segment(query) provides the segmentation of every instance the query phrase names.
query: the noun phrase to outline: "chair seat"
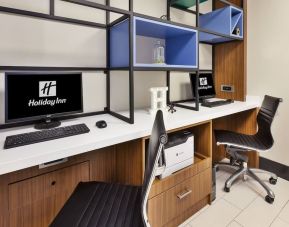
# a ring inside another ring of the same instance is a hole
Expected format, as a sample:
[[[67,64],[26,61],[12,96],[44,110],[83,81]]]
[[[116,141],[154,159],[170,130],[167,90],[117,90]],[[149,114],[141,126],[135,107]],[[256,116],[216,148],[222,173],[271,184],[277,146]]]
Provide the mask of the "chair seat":
[[[265,143],[263,138],[259,138],[259,136],[255,135],[248,135],[234,132],[225,130],[214,130],[215,134],[216,142],[220,144],[227,144],[233,146],[240,147],[253,150],[264,151],[269,149],[273,146],[272,145],[268,143],[268,144]]]
[[[108,227],[134,227],[143,226],[141,214],[141,197],[142,187],[134,186],[130,186],[113,183],[93,182],[85,182],[87,183],[80,182],[73,193],[51,225],[53,227],[72,227],[76,226],[81,227],[95,227],[99,226]]]

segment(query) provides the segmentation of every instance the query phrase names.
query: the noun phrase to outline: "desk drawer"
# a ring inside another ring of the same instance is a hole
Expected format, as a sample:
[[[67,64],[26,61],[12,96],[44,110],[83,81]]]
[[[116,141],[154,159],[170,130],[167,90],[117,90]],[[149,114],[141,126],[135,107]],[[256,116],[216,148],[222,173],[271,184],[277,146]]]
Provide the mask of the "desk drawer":
[[[55,171],[25,180],[15,183],[9,185],[9,212],[10,226],[48,226],[50,222],[59,211],[80,181],[89,181],[89,162],[84,162],[79,164],[78,164]]]
[[[198,201],[199,197],[199,175],[194,177],[190,178],[182,183],[155,197],[149,200],[148,211],[149,209],[149,219],[153,226],[162,226],[171,220],[179,215],[184,211],[190,207],[196,202]]]
[[[150,224],[154,227],[164,226],[171,221],[186,211],[211,193],[211,169],[207,169],[199,174],[186,180],[172,188],[150,199],[148,205],[148,213]]]

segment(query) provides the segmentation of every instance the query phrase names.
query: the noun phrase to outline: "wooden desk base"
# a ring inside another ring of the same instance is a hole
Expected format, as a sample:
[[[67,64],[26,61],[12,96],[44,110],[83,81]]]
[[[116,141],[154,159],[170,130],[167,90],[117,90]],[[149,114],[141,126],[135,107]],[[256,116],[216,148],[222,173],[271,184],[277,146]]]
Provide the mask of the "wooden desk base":
[[[41,169],[37,166],[0,176],[0,227],[44,227],[48,226],[80,181],[94,181],[117,182],[125,184],[142,185],[145,166],[145,155],[148,138],[142,138],[72,157],[65,163]],[[254,133],[256,129],[256,118],[257,110],[252,110],[226,117],[189,126],[171,131],[186,130],[192,131],[195,136],[195,163],[191,166],[184,169],[162,180],[156,180],[153,185],[149,200],[149,218],[152,226],[177,226],[210,202],[212,177],[212,160],[221,160],[224,156],[224,150],[215,146],[212,131],[216,128],[229,129],[249,133]],[[250,158],[250,166],[258,166],[258,157],[257,153],[251,153]],[[185,190],[193,190],[189,196],[180,200],[175,196]]]

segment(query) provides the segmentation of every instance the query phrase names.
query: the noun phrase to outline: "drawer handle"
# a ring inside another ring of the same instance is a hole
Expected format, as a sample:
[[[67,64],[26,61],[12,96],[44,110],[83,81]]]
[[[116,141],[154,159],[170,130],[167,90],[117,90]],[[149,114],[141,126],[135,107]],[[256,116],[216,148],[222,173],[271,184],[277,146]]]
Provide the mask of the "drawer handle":
[[[39,169],[41,169],[57,165],[64,163],[68,161],[68,158],[62,158],[64,159],[60,159],[45,163],[39,165]]]
[[[188,196],[188,195],[192,193],[192,190],[187,190],[186,188],[186,190],[178,194],[177,197],[181,200]]]
[[[51,184],[53,187],[56,183],[56,181],[52,181]]]

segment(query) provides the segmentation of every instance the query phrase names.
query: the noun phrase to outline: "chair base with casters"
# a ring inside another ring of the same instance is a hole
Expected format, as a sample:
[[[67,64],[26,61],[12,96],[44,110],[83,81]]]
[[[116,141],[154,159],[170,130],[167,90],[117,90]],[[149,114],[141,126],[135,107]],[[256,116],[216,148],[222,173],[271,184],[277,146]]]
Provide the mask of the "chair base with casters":
[[[276,174],[263,170],[260,169],[250,168],[244,165],[244,164],[248,162],[248,157],[245,155],[240,154],[237,152],[241,152],[248,151],[243,149],[231,146],[226,146],[226,150],[227,152],[230,156],[230,163],[221,162],[215,163],[216,170],[218,171],[220,167],[224,166],[232,169],[236,171],[226,180],[224,187],[224,191],[226,192],[230,192],[230,189],[234,183],[237,179],[241,178],[245,179],[245,176],[248,176],[255,180],[264,188],[267,193],[267,195],[265,198],[266,201],[271,204],[274,202],[275,196],[274,192],[256,175],[256,173],[267,174],[270,176],[269,179],[269,183],[273,185],[277,183],[278,178]]]

